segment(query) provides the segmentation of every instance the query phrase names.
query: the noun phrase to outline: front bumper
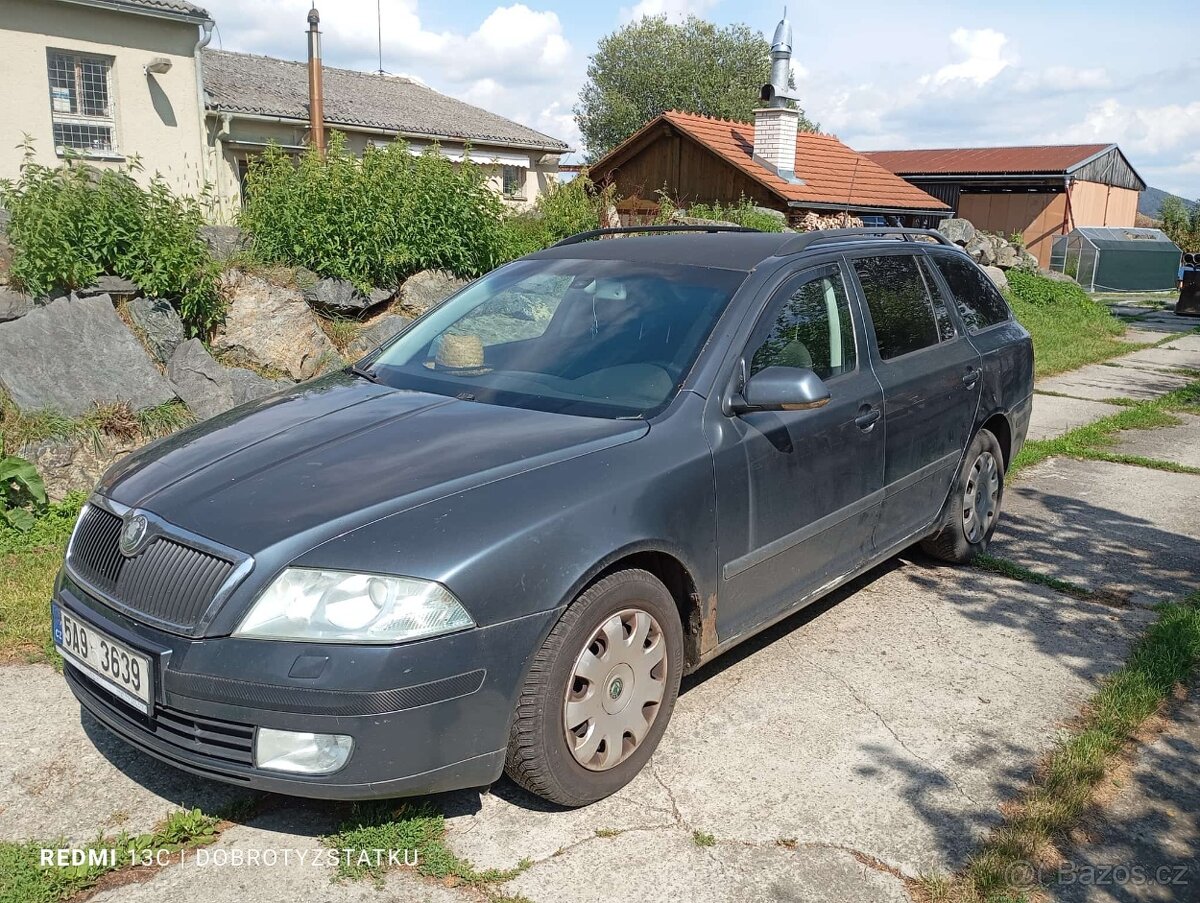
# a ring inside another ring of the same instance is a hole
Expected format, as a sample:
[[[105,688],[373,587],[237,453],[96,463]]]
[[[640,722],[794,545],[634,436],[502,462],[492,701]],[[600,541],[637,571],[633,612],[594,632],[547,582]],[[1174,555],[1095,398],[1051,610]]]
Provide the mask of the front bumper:
[[[153,659],[155,704],[150,715],[136,711],[68,664],[63,667],[67,683],[86,711],[134,747],[190,773],[252,788],[310,798],[349,799],[414,795],[488,785],[501,774],[510,721],[527,661],[553,624],[554,612],[545,612],[500,624],[400,646],[374,647],[233,638],[186,639],[142,625],[103,605],[64,577],[55,597],[60,607]],[[347,763],[334,774],[310,777],[254,768],[253,738],[258,727],[351,735],[355,746]]]

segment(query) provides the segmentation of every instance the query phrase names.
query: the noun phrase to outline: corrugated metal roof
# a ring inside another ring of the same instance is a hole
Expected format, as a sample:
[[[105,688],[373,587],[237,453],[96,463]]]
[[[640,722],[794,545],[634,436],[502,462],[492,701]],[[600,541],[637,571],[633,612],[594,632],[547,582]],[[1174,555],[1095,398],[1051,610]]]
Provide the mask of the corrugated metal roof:
[[[673,111],[664,113],[645,128],[661,120],[666,120],[788,201],[855,208],[944,211],[949,207],[876,164],[830,135],[802,132],[797,136],[795,173],[803,184],[789,182],[752,159],[754,125]]]
[[[1084,144],[1080,145],[1061,145],[869,151],[863,154],[893,173],[916,176],[923,174],[956,175],[984,174],[999,175],[1038,173],[1066,173],[1075,167],[1113,147],[1113,144]]]
[[[407,78],[324,67],[325,121],[330,126],[377,128],[407,135],[509,145],[561,154],[569,149],[565,143],[503,117],[442,94]],[[205,49],[203,59],[207,107],[225,112],[275,116],[307,121],[308,84],[306,63],[262,56]]]

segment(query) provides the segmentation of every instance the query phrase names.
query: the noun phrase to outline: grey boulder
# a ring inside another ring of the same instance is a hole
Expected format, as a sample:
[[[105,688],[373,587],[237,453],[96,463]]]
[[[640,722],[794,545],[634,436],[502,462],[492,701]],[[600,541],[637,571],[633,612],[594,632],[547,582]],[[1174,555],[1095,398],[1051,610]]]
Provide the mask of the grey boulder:
[[[998,289],[1005,292],[1009,286],[1007,277],[1004,272],[999,266],[982,266],[984,271],[989,277]]]
[[[75,295],[80,298],[97,297],[103,295],[131,296],[139,294],[141,290],[137,283],[123,277],[112,275],[101,275],[93,285],[75,290]]]
[[[953,217],[942,221],[936,229],[950,241],[964,247],[976,236],[977,231],[973,224],[965,218]]]
[[[90,492],[110,466],[145,443],[145,438],[125,438],[103,434],[98,438],[90,436],[62,439],[49,439],[29,444],[19,450],[19,455],[34,464],[43,479],[49,498],[54,501],[59,501],[72,491]]]
[[[964,246],[967,253],[981,265],[987,266],[995,264],[995,254],[993,245],[986,236],[977,233]]]
[[[463,280],[446,271],[438,270],[423,270],[412,275],[402,283],[396,295],[397,302],[408,312],[415,316],[422,315],[468,284],[470,280]]]
[[[24,316],[32,311],[35,306],[34,298],[0,284],[0,322],[12,321]]]
[[[220,225],[207,225],[200,228],[200,236],[208,248],[210,255],[217,261],[225,261],[247,249],[250,244],[249,236],[240,228],[236,226]]]
[[[153,357],[161,363],[166,364],[178,346],[187,339],[186,330],[182,321],[171,304],[163,299],[135,298],[126,305],[125,310],[130,320]]]
[[[1017,266],[1020,261],[1020,256],[1016,248],[1007,242],[995,246],[994,252],[995,254],[995,265],[1003,269],[1007,269]]]
[[[198,339],[191,339],[179,345],[167,364],[167,374],[179,396],[198,419],[207,419],[246,402],[263,396],[291,383],[285,380],[273,381],[245,368],[225,368],[213,358]]]
[[[303,297],[313,308],[322,313],[333,316],[352,317],[360,316],[374,304],[371,298],[359,291],[353,283],[347,280],[327,277],[320,279],[314,284],[303,289]]]
[[[14,321],[0,325],[0,384],[21,411],[48,409],[70,416],[81,416],[99,404],[126,402],[136,411],[173,400],[173,389],[117,314],[108,295],[84,299],[58,299]]]
[[[349,344],[346,349],[346,354],[350,359],[355,360],[363,357],[394,336],[412,321],[409,317],[393,314],[386,314],[364,325],[358,334]]]
[[[222,278],[222,289],[229,301],[225,322],[214,338],[212,346],[215,352],[235,363],[279,372],[297,380],[307,379],[319,373],[333,360],[340,360],[335,347],[322,330],[317,315],[309,306],[299,290],[278,285],[256,276],[236,271],[227,271]]]

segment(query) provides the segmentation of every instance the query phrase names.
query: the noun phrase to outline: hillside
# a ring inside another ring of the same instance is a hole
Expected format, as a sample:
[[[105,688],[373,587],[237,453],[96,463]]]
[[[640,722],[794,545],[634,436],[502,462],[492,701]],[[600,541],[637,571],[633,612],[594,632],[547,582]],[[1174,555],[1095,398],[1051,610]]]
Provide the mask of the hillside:
[[[1140,195],[1137,212],[1144,215],[1155,219],[1159,218],[1159,213],[1162,202],[1168,197],[1174,196],[1169,192],[1148,186]],[[1194,207],[1197,202],[1183,198],[1179,198],[1190,207]]]

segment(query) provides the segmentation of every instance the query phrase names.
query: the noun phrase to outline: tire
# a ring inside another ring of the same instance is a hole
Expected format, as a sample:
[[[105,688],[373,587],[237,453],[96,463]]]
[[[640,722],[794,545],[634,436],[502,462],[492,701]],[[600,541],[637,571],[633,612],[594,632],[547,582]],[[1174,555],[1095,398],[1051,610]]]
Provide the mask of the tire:
[[[1005,464],[1002,450],[996,437],[989,430],[981,429],[976,433],[965,455],[937,531],[921,542],[921,548],[930,556],[952,563],[966,563],[976,556],[984,553],[998,523],[1003,498]]]
[[[684,646],[682,628],[675,600],[663,584],[647,571],[633,569],[616,572],[591,585],[566,610],[535,655],[521,689],[511,729],[505,767],[509,776],[528,791],[563,806],[580,807],[611,795],[632,780],[650,758],[663,735],[677,699],[683,668]],[[569,741],[565,721],[583,719],[584,713],[595,713],[574,727]],[[645,730],[639,740],[632,732]],[[654,661],[661,650],[666,657]],[[619,744],[606,739],[620,737]]]

